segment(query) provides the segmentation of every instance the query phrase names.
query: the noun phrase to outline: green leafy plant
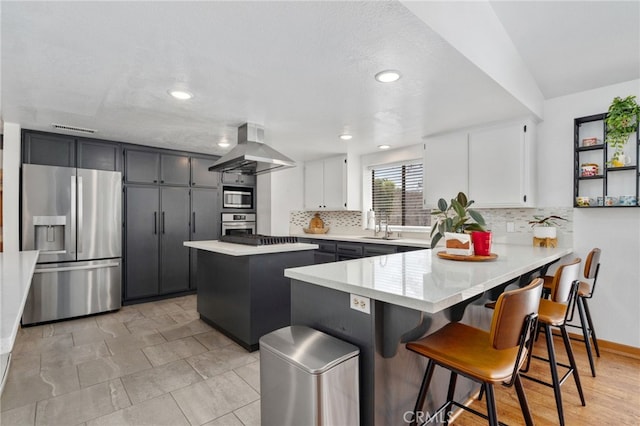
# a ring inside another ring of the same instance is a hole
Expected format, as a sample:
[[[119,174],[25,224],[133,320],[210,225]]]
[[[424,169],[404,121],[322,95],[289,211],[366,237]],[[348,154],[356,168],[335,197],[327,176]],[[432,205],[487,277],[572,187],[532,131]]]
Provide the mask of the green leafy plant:
[[[561,217],[556,215],[551,215],[546,217],[533,215],[534,219],[528,222],[532,228],[537,226],[548,227],[555,226],[559,226],[557,220],[562,220],[566,221],[567,219]]]
[[[638,127],[638,115],[640,112],[640,106],[636,101],[636,96],[629,96],[625,98],[615,97],[610,106],[605,121],[607,128],[606,142],[614,151],[613,158],[617,159],[622,156],[624,147],[630,135],[636,131]]]
[[[449,205],[442,197],[438,202],[438,208],[432,210],[431,215],[435,217],[435,221],[432,225],[431,234],[431,246],[433,247],[444,237],[445,232],[462,233],[470,231],[485,231],[486,222],[480,213],[470,208],[474,201],[468,200],[466,194],[460,191],[454,199],[453,197]]]

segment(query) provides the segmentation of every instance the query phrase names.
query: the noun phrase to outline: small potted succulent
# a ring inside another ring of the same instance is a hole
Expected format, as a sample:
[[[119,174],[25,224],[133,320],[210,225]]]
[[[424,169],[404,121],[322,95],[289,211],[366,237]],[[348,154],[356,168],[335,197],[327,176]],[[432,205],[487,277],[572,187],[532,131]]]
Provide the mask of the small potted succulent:
[[[445,238],[446,253],[457,255],[472,255],[474,252],[471,236],[471,231],[489,232],[485,230],[485,221],[481,214],[470,208],[474,201],[468,200],[466,194],[460,191],[454,199],[453,197],[449,205],[443,198],[439,199],[437,209],[433,209],[431,213],[434,217],[436,221],[432,224],[431,235],[431,247],[435,247],[440,240]]]
[[[636,101],[634,96],[629,96],[625,98],[615,97],[610,105],[605,121],[607,129],[606,138],[606,142],[610,148],[614,150],[612,157],[608,164],[613,167],[621,167],[626,165],[629,160],[629,156],[624,154],[624,150],[630,135],[637,131],[638,127],[638,115],[640,112],[640,106]]]
[[[567,219],[561,217],[556,215],[552,215],[544,217],[533,215],[534,219],[527,222],[532,226],[533,230],[534,238],[543,239],[556,239],[557,235],[556,227],[558,226],[558,220],[562,220],[566,221]]]

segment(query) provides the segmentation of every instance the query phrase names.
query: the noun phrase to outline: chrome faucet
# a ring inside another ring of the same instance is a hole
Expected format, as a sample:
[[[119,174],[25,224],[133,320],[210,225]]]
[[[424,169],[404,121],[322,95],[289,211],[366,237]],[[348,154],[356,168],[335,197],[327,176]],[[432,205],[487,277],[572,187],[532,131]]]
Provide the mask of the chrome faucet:
[[[389,216],[388,212],[384,212],[384,224],[385,226],[383,239],[388,239],[391,237],[391,233],[389,230]],[[378,224],[374,229],[374,236],[378,236],[378,232],[382,232],[382,215],[379,215],[377,219],[378,219]]]

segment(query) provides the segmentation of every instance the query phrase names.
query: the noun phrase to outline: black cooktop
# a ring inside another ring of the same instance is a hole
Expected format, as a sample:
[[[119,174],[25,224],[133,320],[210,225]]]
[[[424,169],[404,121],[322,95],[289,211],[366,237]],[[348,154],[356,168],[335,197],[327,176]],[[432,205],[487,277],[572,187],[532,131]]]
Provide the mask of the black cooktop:
[[[278,244],[291,243],[298,243],[298,237],[288,236],[271,236],[256,234],[248,234],[246,235],[224,235],[220,236],[219,241],[223,242],[257,246]]]

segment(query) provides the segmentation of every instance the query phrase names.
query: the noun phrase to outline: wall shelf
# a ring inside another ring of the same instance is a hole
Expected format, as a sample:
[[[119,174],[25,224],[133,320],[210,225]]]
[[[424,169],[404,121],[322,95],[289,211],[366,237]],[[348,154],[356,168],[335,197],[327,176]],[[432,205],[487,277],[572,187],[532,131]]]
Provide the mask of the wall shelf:
[[[577,208],[586,208],[639,207],[640,195],[639,191],[640,183],[640,171],[638,167],[640,160],[640,138],[638,132],[632,135],[625,149],[625,153],[629,158],[631,164],[619,167],[610,167],[613,151],[605,142],[607,133],[605,121],[607,113],[603,113],[574,119],[574,184],[573,205]],[[581,168],[582,164],[597,164],[601,174],[594,176],[581,176]],[[582,146],[583,140],[597,138],[599,143],[594,145]],[[578,205],[578,198],[582,198],[581,204],[588,200],[589,205]],[[633,201],[635,196],[635,203],[631,206],[629,200]],[[614,205],[606,205],[608,201]]]

